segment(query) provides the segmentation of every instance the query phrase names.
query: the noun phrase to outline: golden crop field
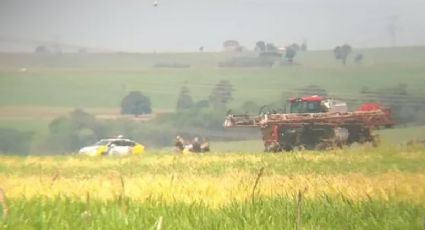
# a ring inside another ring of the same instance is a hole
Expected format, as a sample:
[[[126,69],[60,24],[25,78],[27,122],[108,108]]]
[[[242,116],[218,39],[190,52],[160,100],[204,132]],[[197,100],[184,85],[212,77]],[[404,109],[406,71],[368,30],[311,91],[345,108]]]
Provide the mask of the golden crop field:
[[[153,209],[161,210],[165,208],[180,205],[189,209],[185,215],[173,217],[173,221],[180,221],[191,216],[195,218],[197,209],[191,210],[194,205],[202,210],[221,213],[230,207],[256,206],[258,202],[267,202],[271,209],[282,200],[298,207],[300,199],[312,210],[324,208],[321,202],[328,201],[335,202],[340,208],[347,204],[341,215],[349,215],[356,210],[356,205],[365,206],[372,205],[380,211],[379,215],[385,217],[370,225],[379,224],[393,213],[388,210],[389,206],[408,205],[395,211],[409,213],[408,218],[400,223],[396,222],[399,226],[418,227],[421,221],[420,213],[424,213],[425,201],[425,148],[417,147],[383,147],[376,149],[363,148],[331,151],[327,153],[309,152],[301,152],[286,154],[270,154],[216,153],[197,155],[178,155],[163,153],[149,153],[140,157],[110,158],[92,158],[76,156],[60,156],[44,157],[40,156],[18,157],[0,156],[0,184],[10,204],[9,222],[17,221],[33,205],[47,205],[51,202],[61,204],[67,201],[75,202],[62,207],[92,203],[108,208],[108,205],[119,204],[124,199],[131,204],[126,208],[131,212],[133,205],[142,205],[151,204]],[[209,227],[202,222],[196,221],[188,225],[180,225],[192,228]],[[316,210],[306,216],[308,224],[318,224],[317,220],[307,217],[316,213]],[[6,229],[21,225],[7,225]],[[155,221],[144,220],[153,225]],[[14,203],[26,205],[17,207]],[[92,226],[102,226],[94,222]],[[339,223],[341,227],[349,226]],[[97,221],[107,221],[101,218]]]

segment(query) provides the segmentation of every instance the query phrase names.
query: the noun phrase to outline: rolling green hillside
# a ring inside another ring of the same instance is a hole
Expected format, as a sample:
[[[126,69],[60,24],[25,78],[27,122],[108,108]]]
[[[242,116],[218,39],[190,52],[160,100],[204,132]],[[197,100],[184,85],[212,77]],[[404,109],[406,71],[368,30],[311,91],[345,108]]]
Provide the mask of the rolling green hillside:
[[[336,96],[341,95],[355,96],[362,87],[379,88],[391,87],[399,83],[405,83],[412,92],[419,93],[425,86],[425,48],[399,48],[395,49],[377,49],[356,51],[363,53],[365,57],[362,65],[351,63],[345,67],[334,60],[332,51],[315,51],[299,54],[296,60],[299,65],[268,68],[219,68],[217,64],[235,55],[254,56],[252,53],[233,54],[219,53],[167,54],[95,54],[84,56],[68,54],[58,57],[40,57],[29,55],[0,54],[1,65],[0,80],[0,106],[37,106],[70,107],[118,107],[122,97],[130,90],[140,90],[151,98],[154,110],[173,110],[180,87],[186,84],[196,99],[207,99],[215,83],[222,79],[229,80],[235,87],[233,107],[249,100],[264,104],[279,100],[282,91],[292,91],[310,84],[315,84],[327,89],[329,93]],[[175,63],[173,62],[189,64],[192,68],[153,68],[154,63]],[[26,73],[18,70],[23,67],[27,68]]]
[[[425,98],[425,47],[400,47],[359,50],[355,49],[346,66],[335,60],[332,51],[312,51],[296,54],[295,65],[289,66],[222,68],[218,64],[229,60],[256,59],[256,54],[251,52],[235,53],[166,53],[132,54],[119,53],[115,54],[64,54],[60,56],[39,56],[32,54],[0,54],[0,127],[36,132],[35,140],[42,140],[47,131],[47,125],[51,120],[76,108],[82,108],[90,113],[111,119],[118,116],[121,99],[131,90],[140,90],[151,99],[154,113],[174,111],[181,86],[187,86],[194,100],[208,99],[210,92],[219,80],[229,80],[234,88],[233,99],[227,107],[232,108],[239,108],[242,103],[249,101],[262,105],[282,100],[282,93],[285,92],[286,97],[296,94],[298,89],[313,84],[326,89],[329,95],[344,98],[357,98],[361,89],[365,87],[376,89],[390,88],[400,84],[406,84],[408,93],[419,98]],[[383,132],[384,139],[391,141],[402,142],[411,139],[423,139],[423,127]],[[191,68],[154,68],[156,64],[189,65]],[[224,145],[220,143],[218,149],[237,151],[238,144]],[[360,52],[365,56],[362,64],[353,63],[353,57]],[[261,151],[261,145],[255,144],[255,151]],[[403,133],[403,138],[399,138],[398,131]]]

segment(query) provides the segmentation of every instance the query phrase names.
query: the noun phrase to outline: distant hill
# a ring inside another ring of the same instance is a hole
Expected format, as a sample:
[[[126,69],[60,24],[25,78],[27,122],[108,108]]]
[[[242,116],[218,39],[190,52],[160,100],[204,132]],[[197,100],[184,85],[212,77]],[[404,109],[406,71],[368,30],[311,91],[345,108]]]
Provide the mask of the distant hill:
[[[53,54],[49,55],[40,55],[29,53],[0,53],[0,70],[17,70],[23,68],[39,68],[44,69],[48,68],[57,69],[94,69],[117,70],[135,70],[153,67],[162,63],[183,63],[194,68],[201,67],[210,67],[215,68],[222,62],[229,60],[257,57],[257,53],[251,52],[234,53],[222,52],[213,53],[203,52],[201,53],[97,53],[77,54],[65,53],[58,55]],[[360,53],[364,55],[364,65],[376,65],[390,63],[400,64],[404,63],[408,65],[416,63],[425,63],[425,46],[421,47],[407,47],[385,48],[357,49],[353,47],[353,53],[347,62],[353,64],[353,59],[356,54]],[[336,63],[331,50],[324,51],[309,51],[305,53],[299,52],[295,58],[295,61],[305,66],[320,67],[333,67],[339,63]]]

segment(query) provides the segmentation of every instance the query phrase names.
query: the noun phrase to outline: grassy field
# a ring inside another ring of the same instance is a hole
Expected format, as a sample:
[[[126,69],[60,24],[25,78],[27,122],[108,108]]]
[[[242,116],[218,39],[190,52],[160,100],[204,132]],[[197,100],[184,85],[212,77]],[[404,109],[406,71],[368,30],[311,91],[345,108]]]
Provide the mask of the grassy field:
[[[253,101],[261,105],[281,100],[282,91],[291,96],[299,88],[312,84],[318,85],[326,89],[330,95],[338,97],[356,98],[361,88],[366,86],[372,89],[392,87],[400,83],[407,84],[409,93],[423,97],[425,85],[425,47],[402,47],[358,50],[354,53],[363,53],[365,58],[362,64],[355,64],[351,61],[345,67],[334,59],[331,51],[314,51],[298,54],[296,61],[298,65],[267,68],[219,68],[218,63],[237,57],[254,57],[255,53],[182,53],[178,54],[168,53],[134,54],[89,54],[85,55],[67,54],[60,56],[40,56],[28,54],[0,54],[0,129],[5,127],[35,132],[38,140],[47,133],[47,125],[52,119],[68,113],[75,108],[82,108],[98,117],[111,119],[119,115],[120,100],[131,90],[140,90],[151,98],[154,113],[174,111],[177,97],[181,86],[186,85],[189,89],[194,100],[208,99],[210,93],[216,83],[221,80],[229,80],[234,86],[234,100],[230,102],[229,108],[238,108],[243,102]],[[423,138],[423,127],[384,132],[390,141],[398,141],[408,139]],[[190,64],[190,68],[156,68],[152,66],[159,63],[177,63]],[[24,72],[20,71],[24,66],[28,70]],[[235,151],[226,147],[224,150]],[[404,135],[396,135],[400,131]]]
[[[409,229],[423,229],[425,212],[425,149],[421,146],[399,145],[413,139],[425,139],[425,126],[417,126],[378,131],[384,141],[378,149],[366,145],[325,152],[298,152],[287,154],[260,154],[263,148],[260,139],[234,142],[210,142],[213,153],[202,155],[173,155],[166,149],[151,152],[139,157],[115,158],[90,158],[75,156],[33,156],[23,157],[0,155],[0,188],[4,190],[6,200],[0,199],[0,229]],[[297,65],[266,68],[219,68],[218,63],[237,57],[254,57],[254,53],[233,54],[229,53],[133,54],[65,54],[61,56],[39,56],[27,54],[0,54],[0,127],[35,132],[33,145],[44,143],[50,121],[79,107],[101,118],[113,119],[119,112],[120,101],[130,90],[140,90],[151,98],[154,113],[174,111],[180,87],[187,86],[195,100],[207,99],[215,84],[221,80],[228,80],[233,84],[235,91],[229,107],[236,108],[246,101],[253,101],[261,105],[280,100],[282,93],[293,94],[300,88],[314,83],[327,90],[331,96],[356,98],[365,85],[372,89],[393,87],[400,83],[407,84],[409,93],[421,97],[425,96],[425,46],[360,50],[354,52],[363,54],[365,58],[362,64],[349,63],[346,67],[335,61],[331,51],[315,51],[297,54]],[[189,64],[191,68],[152,68],[161,63]]]
[[[0,70],[0,106],[35,106],[83,108],[104,107],[118,107],[123,96],[130,90],[140,90],[151,98],[154,110],[174,110],[177,96],[181,86],[186,85],[196,100],[207,99],[214,85],[220,80],[229,80],[234,86],[234,100],[230,106],[237,106],[246,101],[251,100],[261,104],[266,104],[279,99],[283,91],[292,92],[296,89],[311,84],[316,84],[328,90],[331,95],[355,97],[362,87],[379,88],[391,87],[404,82],[413,93],[421,93],[425,85],[424,75],[425,71],[425,47],[418,48],[374,49],[357,51],[365,54],[365,60],[362,65],[350,64],[346,68],[334,60],[331,51],[315,51],[300,54],[296,61],[301,65],[270,68],[219,68],[217,64],[233,55],[224,53],[162,54],[112,54],[80,56],[70,54],[48,60],[32,55],[10,57],[5,54],[0,55],[0,60],[8,60]],[[169,62],[177,61],[191,64],[192,68],[182,69],[171,69],[151,68],[154,62]],[[28,72],[18,72],[21,66],[27,67]],[[254,55],[249,53],[236,55]]]
[[[5,192],[9,209],[6,217],[0,220],[0,229],[159,229],[189,229],[419,229],[423,229],[425,210],[425,148],[417,146],[398,147],[385,145],[376,149],[367,147],[333,151],[325,153],[311,152],[300,152],[291,154],[225,153],[214,153],[202,155],[174,155],[166,152],[151,153],[138,157],[116,158],[90,158],[74,156],[30,157],[0,156],[0,186]]]

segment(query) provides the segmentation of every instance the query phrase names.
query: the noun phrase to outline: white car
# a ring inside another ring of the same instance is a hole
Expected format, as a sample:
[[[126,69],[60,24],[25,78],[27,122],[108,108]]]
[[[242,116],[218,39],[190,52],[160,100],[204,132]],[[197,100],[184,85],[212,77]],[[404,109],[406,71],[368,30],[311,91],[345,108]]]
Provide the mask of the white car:
[[[99,141],[93,145],[84,147],[79,150],[79,155],[96,156],[118,156],[135,155],[139,155],[144,153],[145,147],[138,143],[128,139],[118,138],[114,138],[110,139],[103,139]]]

